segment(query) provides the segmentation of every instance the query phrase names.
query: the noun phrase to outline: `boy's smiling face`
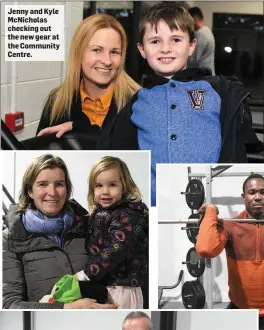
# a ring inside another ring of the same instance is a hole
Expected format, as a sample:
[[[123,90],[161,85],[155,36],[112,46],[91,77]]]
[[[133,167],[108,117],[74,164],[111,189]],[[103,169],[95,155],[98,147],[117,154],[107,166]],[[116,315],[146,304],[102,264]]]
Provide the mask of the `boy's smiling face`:
[[[186,69],[188,57],[192,55],[196,46],[196,40],[190,43],[190,41],[188,33],[181,30],[176,30],[171,31],[165,21],[159,21],[156,32],[155,26],[151,27],[150,23],[145,24],[145,31],[143,39],[143,45],[139,43],[138,48],[143,58],[145,58],[150,66],[157,74],[170,79],[176,72]]]

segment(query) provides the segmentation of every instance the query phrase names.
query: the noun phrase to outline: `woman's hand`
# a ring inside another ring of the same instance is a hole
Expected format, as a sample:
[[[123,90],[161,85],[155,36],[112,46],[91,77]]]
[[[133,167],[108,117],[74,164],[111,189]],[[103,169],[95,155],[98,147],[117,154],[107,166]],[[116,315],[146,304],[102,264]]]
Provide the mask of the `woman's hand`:
[[[95,301],[97,300],[87,298],[83,298],[75,301],[71,303],[68,303],[64,304],[64,309],[117,309],[117,306],[113,304],[100,304]]]
[[[51,127],[46,127],[48,128],[43,129],[39,132],[37,136],[41,136],[46,134],[55,133],[57,132],[56,137],[59,138],[65,133],[72,130],[72,126],[73,122],[71,121],[72,122],[67,122],[62,124]]]

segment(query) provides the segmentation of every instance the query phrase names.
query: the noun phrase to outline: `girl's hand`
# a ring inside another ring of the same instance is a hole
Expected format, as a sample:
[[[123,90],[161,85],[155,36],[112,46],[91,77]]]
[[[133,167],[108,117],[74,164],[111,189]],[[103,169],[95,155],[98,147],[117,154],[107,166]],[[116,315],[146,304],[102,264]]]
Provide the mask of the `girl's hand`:
[[[71,121],[72,122],[67,122],[62,124],[51,127],[46,127],[48,128],[43,129],[39,132],[37,136],[41,136],[46,134],[55,133],[57,132],[56,137],[59,138],[65,133],[72,130],[72,126],[73,122]]]

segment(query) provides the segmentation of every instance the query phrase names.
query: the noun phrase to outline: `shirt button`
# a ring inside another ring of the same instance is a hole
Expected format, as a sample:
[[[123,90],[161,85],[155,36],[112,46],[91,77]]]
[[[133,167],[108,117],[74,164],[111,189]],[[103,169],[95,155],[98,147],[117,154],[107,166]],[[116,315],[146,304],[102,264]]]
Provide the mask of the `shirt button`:
[[[173,134],[172,136],[171,134],[171,140],[176,140],[177,138],[177,136]]]
[[[175,104],[172,104],[170,108],[173,110],[177,107],[176,106]]]
[[[170,84],[172,88],[175,88],[176,86],[176,84],[172,82],[171,84]]]

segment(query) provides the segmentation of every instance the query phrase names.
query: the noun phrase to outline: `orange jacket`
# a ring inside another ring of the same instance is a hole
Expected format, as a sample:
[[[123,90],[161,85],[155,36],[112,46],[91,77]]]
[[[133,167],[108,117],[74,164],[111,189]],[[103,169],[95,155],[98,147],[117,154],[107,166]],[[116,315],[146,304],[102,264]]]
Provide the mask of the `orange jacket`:
[[[229,296],[230,300],[241,309],[259,309],[259,315],[264,316],[264,225],[260,224],[240,223],[233,221],[226,221],[221,224],[218,223],[218,218],[214,208],[208,206],[203,220],[201,224],[197,240],[196,247],[197,252],[203,257],[213,258],[219,255],[225,247],[227,259],[228,273]],[[242,211],[236,218],[240,218],[244,219],[248,218],[246,211]]]

